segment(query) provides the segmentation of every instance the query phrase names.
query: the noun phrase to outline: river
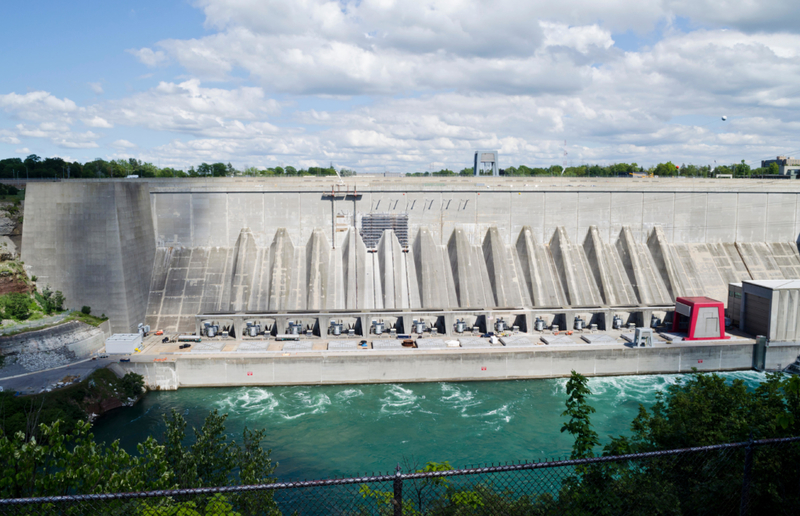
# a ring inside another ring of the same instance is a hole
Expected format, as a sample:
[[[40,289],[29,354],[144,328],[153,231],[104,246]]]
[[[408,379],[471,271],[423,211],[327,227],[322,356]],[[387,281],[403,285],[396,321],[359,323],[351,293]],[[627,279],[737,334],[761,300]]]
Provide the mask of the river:
[[[173,409],[184,415],[190,427],[200,427],[205,416],[213,409],[229,414],[227,427],[233,438],[240,440],[243,426],[268,429],[264,446],[272,449],[272,457],[280,464],[276,473],[281,480],[322,478],[393,471],[397,463],[408,457],[420,464],[430,461],[449,461],[454,468],[481,463],[544,459],[569,455],[572,438],[560,432],[563,421],[566,379],[493,382],[385,384],[327,386],[201,388],[149,393],[136,407],[116,411],[96,423],[93,430],[97,439],[105,442],[118,438],[125,449],[134,452],[136,443],[150,435],[161,436],[164,429],[162,414]],[[655,401],[657,392],[678,381],[683,374],[591,378],[588,383],[593,393],[590,402],[597,410],[591,419],[604,445],[610,436],[626,434],[640,404],[650,407]],[[765,377],[760,372],[722,373],[728,379],[742,379],[753,388]]]

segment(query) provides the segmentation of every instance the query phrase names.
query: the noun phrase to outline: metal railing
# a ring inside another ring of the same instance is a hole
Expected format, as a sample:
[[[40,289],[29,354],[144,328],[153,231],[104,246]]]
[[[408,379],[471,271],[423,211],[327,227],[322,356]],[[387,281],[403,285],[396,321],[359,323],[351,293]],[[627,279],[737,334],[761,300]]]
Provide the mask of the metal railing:
[[[94,514],[115,515],[174,515],[179,516],[253,514],[334,515],[558,515],[721,515],[797,514],[800,510],[800,436],[595,458],[516,463],[425,472],[407,464],[411,472],[403,473],[399,465],[393,474],[242,486],[0,500],[0,515]]]

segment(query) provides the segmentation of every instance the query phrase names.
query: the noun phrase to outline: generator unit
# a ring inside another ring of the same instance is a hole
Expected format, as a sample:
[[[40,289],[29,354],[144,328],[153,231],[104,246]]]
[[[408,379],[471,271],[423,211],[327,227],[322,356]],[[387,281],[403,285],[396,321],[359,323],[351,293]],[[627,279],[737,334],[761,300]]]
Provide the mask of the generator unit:
[[[703,296],[695,297],[677,297],[676,302],[676,307],[673,319],[672,332],[684,332],[688,335],[683,339],[687,341],[696,340],[713,340],[730,339],[724,333],[724,306],[722,302]]]

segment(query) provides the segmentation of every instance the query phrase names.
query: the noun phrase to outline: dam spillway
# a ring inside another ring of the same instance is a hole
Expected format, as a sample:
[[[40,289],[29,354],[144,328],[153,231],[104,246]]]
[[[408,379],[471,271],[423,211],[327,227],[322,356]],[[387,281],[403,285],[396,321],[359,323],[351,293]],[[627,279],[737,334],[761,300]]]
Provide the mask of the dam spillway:
[[[153,180],[80,180],[28,185],[21,256],[29,273],[65,293],[71,307],[90,306],[109,315],[114,331],[131,331],[140,321],[166,331],[194,331],[197,313],[391,310],[536,309],[622,307],[630,308],[671,305],[678,296],[706,295],[725,301],[728,283],[749,279],[800,278],[800,255],[796,246],[800,229],[800,182],[785,180],[506,178],[354,178],[340,182],[334,178],[240,178]]]

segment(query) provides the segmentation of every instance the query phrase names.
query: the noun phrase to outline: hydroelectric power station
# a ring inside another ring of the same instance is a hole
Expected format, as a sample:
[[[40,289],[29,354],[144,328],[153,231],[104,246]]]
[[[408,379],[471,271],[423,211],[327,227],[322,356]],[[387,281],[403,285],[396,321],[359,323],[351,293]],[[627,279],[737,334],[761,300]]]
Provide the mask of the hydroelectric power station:
[[[800,323],[797,293],[785,295],[789,306],[765,324],[784,329],[760,344],[754,337],[766,333],[755,318],[737,315],[726,340],[690,341],[672,333],[677,298],[709,297],[729,307],[734,285],[755,297],[736,306],[772,310],[756,303],[758,281],[800,279],[800,182],[787,180],[564,178],[314,178],[261,178],[90,180],[32,183],[27,186],[22,255],[28,273],[62,291],[72,306],[86,305],[109,316],[113,333],[133,333],[141,323],[166,335],[146,342],[125,366],[144,374],[151,386],[170,389],[182,386],[496,379],[561,376],[574,369],[587,374],[626,374],[789,366],[800,352]],[[185,348],[172,341],[192,333],[200,342]]]

